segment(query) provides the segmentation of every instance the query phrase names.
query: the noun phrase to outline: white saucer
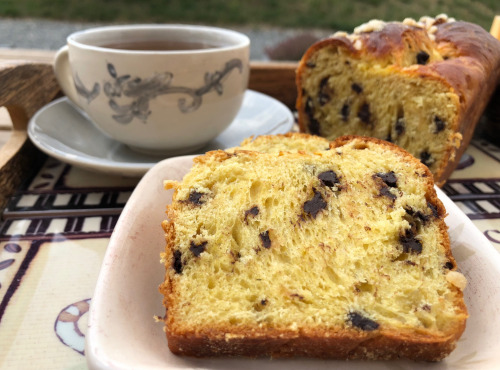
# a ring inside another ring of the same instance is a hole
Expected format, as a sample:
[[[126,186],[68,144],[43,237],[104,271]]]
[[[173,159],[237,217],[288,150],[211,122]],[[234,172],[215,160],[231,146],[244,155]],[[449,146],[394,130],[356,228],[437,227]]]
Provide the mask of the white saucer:
[[[56,100],[45,106],[34,115],[28,124],[28,135],[34,144],[43,152],[64,162],[93,171],[98,171],[118,175],[139,177],[161,160],[167,158],[141,154],[116,141],[105,136],[99,131],[85,114],[65,97]],[[203,153],[210,150],[223,149],[236,146],[245,138],[251,136],[285,133],[290,131],[294,123],[294,118],[292,113],[287,107],[277,100],[264,94],[248,89],[244,97],[243,105],[233,123],[217,137],[196,153]]]

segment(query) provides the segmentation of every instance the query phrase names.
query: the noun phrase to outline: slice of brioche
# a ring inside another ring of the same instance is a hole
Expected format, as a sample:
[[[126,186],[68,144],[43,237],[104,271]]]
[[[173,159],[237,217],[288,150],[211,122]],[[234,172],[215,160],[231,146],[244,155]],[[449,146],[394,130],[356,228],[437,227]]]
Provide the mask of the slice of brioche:
[[[163,259],[166,269],[165,281],[160,287],[166,308],[165,329],[170,350],[176,354],[200,357],[211,356],[264,356],[281,357],[300,356],[345,359],[383,359],[404,358],[433,361],[442,359],[452,351],[465,327],[467,312],[463,299],[464,278],[456,269],[444,220],[445,209],[435,194],[431,172],[410,154],[392,144],[378,140],[351,136],[338,139],[326,150],[314,153],[298,152],[264,153],[245,150],[231,152],[215,151],[196,158],[192,169],[181,182],[166,182],[166,188],[175,188],[172,204],[167,208],[168,219],[163,224],[167,243]]]

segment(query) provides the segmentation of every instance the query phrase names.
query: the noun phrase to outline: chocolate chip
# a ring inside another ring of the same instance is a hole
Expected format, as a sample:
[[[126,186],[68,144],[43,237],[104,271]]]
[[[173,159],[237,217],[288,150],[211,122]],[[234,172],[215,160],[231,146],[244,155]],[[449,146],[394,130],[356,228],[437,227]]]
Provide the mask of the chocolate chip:
[[[414,216],[421,220],[424,223],[428,221],[429,218],[430,217],[424,214],[420,211],[418,211],[414,213]]]
[[[421,228],[422,223],[417,221],[416,220],[416,219],[411,216],[406,215],[408,216],[404,217],[405,219],[409,224],[411,232],[415,234],[419,232]]]
[[[356,92],[358,94],[362,92],[363,90],[363,89],[359,84],[355,83],[354,82],[351,86],[352,90]]]
[[[245,210],[245,214],[244,219],[246,223],[247,221],[248,216],[252,216],[254,217],[258,215],[259,214],[259,210],[258,206],[253,206],[253,207],[246,211]]]
[[[322,90],[328,87],[328,83],[329,77],[325,77],[320,81],[319,88],[321,90]]]
[[[435,115],[434,120],[435,128],[434,133],[438,133],[444,130],[446,126],[445,120],[444,122],[440,117],[436,116]]]
[[[397,187],[397,177],[393,170],[387,173],[376,173],[375,176],[381,178],[384,183],[390,187]]]
[[[389,187],[385,186],[383,186],[380,190],[380,194],[381,196],[385,196],[393,200],[394,200],[398,197],[396,195],[391,192],[390,191]]]
[[[312,118],[311,118],[308,126],[309,130],[310,133],[314,135],[320,136],[320,125],[319,123],[316,119]]]
[[[314,189],[314,195],[312,199],[304,203],[303,208],[304,211],[309,214],[315,219],[317,215],[321,210],[326,209],[327,205],[322,196],[319,192]]]
[[[433,216],[436,218],[440,217],[439,216],[439,211],[436,205],[433,204],[429,202],[427,202],[427,205],[431,211]]]
[[[320,106],[323,106],[330,101],[330,96],[327,94],[323,93],[319,93],[318,95],[318,99]]]
[[[405,121],[403,117],[401,117],[397,119],[397,120],[394,127],[397,135],[399,136],[405,132]]]
[[[330,170],[331,171],[326,171],[319,174],[318,177],[322,184],[328,187],[332,188],[338,184],[340,183],[338,177],[334,171]]]
[[[193,240],[192,242],[191,240],[189,250],[197,257],[199,257],[201,253],[205,251],[207,243],[207,241],[201,242],[200,244],[196,244]]]
[[[331,98],[331,94],[333,93],[333,89],[329,89],[328,83],[329,77],[324,77],[320,82],[318,97],[319,104],[322,106],[329,102]]]
[[[394,200],[398,197],[390,191],[390,188],[397,188],[397,178],[396,174],[392,171],[391,171],[387,173],[376,173],[376,174],[372,176],[375,178],[379,178],[383,181],[383,185],[379,183],[380,189],[380,195],[385,196],[393,200]]]
[[[422,251],[422,245],[420,241],[415,238],[415,234],[410,230],[406,230],[405,234],[400,236],[399,240],[403,247],[403,252],[405,253],[409,253],[420,254]]]
[[[269,249],[271,246],[271,240],[269,235],[269,231],[268,230],[259,234],[260,239],[264,247],[264,248]]]
[[[330,96],[327,94],[323,93],[319,93],[318,95],[318,99],[320,106],[323,106],[330,101]]]
[[[429,220],[429,216],[425,214],[420,211],[416,211],[412,208],[410,207],[405,208],[405,210],[409,216],[410,215],[413,218],[418,220],[423,223],[425,223]]]
[[[182,272],[183,268],[182,259],[182,254],[179,250],[175,250],[173,256],[173,261],[172,266],[177,274],[183,273]]]
[[[349,312],[348,317],[348,319],[354,327],[356,327],[364,331],[371,331],[375,330],[379,328],[379,324],[373,320],[370,319],[357,312]]]
[[[342,106],[341,110],[341,114],[342,118],[343,121],[347,121],[349,118],[350,110],[350,106],[346,103]]]
[[[426,151],[424,151],[420,153],[420,159],[423,164],[427,166],[429,166],[434,162],[432,158],[430,153]]]
[[[305,108],[305,112],[309,120],[308,129],[311,134],[320,136],[320,125],[318,121],[314,118],[313,105],[311,98],[309,97],[307,100]]]
[[[452,262],[448,261],[449,262],[446,262],[444,266],[446,269],[450,269],[450,270],[454,268],[454,264]]]
[[[424,304],[422,307],[423,310],[429,312],[431,311],[431,306],[427,304]]]
[[[264,306],[267,305],[268,301],[267,299],[266,299],[262,299],[260,303],[262,303],[260,304]]]
[[[414,209],[410,207],[406,207],[405,210],[407,214],[404,218],[409,224],[411,233],[416,234],[421,230],[422,226],[426,224],[429,220],[431,216],[431,215],[423,213],[422,211],[418,210],[417,211]]]
[[[370,107],[368,103],[364,103],[359,110],[357,115],[358,117],[363,123],[368,124],[370,123],[371,115],[370,111]]]
[[[424,51],[420,51],[417,55],[416,57],[417,61],[417,64],[423,65],[427,64],[427,63],[429,59],[429,54]]]
[[[234,264],[237,261],[241,258],[241,254],[240,252],[236,252],[235,254],[235,252],[231,250],[230,253],[230,254],[233,259],[232,263]]]
[[[308,118],[312,118],[313,114],[313,103],[311,97],[308,97],[306,101],[305,108],[305,113],[310,117]]]
[[[191,203],[197,205],[202,205],[204,202],[201,198],[206,194],[195,191],[192,191],[189,195],[188,200]]]

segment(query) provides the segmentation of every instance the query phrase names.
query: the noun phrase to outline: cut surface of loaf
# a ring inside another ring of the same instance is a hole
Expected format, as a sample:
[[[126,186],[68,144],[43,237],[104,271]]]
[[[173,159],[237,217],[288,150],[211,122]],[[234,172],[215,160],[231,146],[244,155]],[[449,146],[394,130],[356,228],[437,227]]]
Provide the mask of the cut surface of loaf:
[[[452,20],[442,15],[435,18],[424,17],[418,22],[409,18],[402,22],[392,22],[372,21],[357,28],[353,34],[340,32],[311,46],[304,55],[298,67],[296,81],[298,91],[297,108],[301,131],[319,135],[331,140],[343,135],[352,134],[375,137],[392,142],[404,148],[429,167],[434,176],[437,185],[442,186],[452,172],[469,143],[476,125],[500,79],[500,42],[477,25]]]
[[[345,359],[381,359],[404,358],[433,361],[442,359],[452,351],[465,327],[467,312],[463,299],[464,278],[456,269],[444,221],[445,209],[435,193],[431,172],[416,159],[395,145],[372,138],[342,137],[322,151],[265,153],[247,150],[215,151],[196,158],[192,169],[181,182],[166,182],[166,188],[174,188],[173,202],[167,209],[168,220],[163,223],[167,244],[162,258],[166,269],[165,281],[160,287],[166,308],[165,329],[170,350],[175,354],[193,356],[264,356],[281,357],[300,356]]]

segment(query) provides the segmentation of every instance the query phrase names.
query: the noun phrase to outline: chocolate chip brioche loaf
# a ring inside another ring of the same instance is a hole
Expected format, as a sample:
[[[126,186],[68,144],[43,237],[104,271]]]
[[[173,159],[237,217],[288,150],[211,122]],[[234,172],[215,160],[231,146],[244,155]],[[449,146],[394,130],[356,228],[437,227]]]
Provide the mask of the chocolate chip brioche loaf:
[[[342,135],[354,134],[375,137],[393,142],[407,150],[429,167],[438,185],[442,186],[455,167],[466,148],[482,113],[500,79],[500,42],[477,25],[452,20],[443,15],[434,18],[424,17],[418,22],[409,18],[402,22],[390,22],[372,21],[355,29],[353,34],[340,32],[311,46],[304,55],[297,70],[296,83],[298,90],[297,108],[301,131],[323,136],[331,141]]]
[[[215,151],[196,158],[192,169],[181,182],[165,181],[165,188],[175,188],[172,204],[167,208],[168,219],[163,223],[167,245],[162,257],[166,270],[165,281],[160,287],[166,309],[165,328],[169,348],[175,354],[193,356],[269,356],[278,357],[301,356],[343,359],[381,359],[404,358],[433,361],[441,359],[451,352],[465,327],[467,313],[462,294],[466,279],[456,270],[443,217],[446,211],[434,192],[431,172],[416,159],[395,145],[372,138],[344,137],[331,144],[330,149],[314,153],[290,152],[264,153],[245,150],[232,152]]]

